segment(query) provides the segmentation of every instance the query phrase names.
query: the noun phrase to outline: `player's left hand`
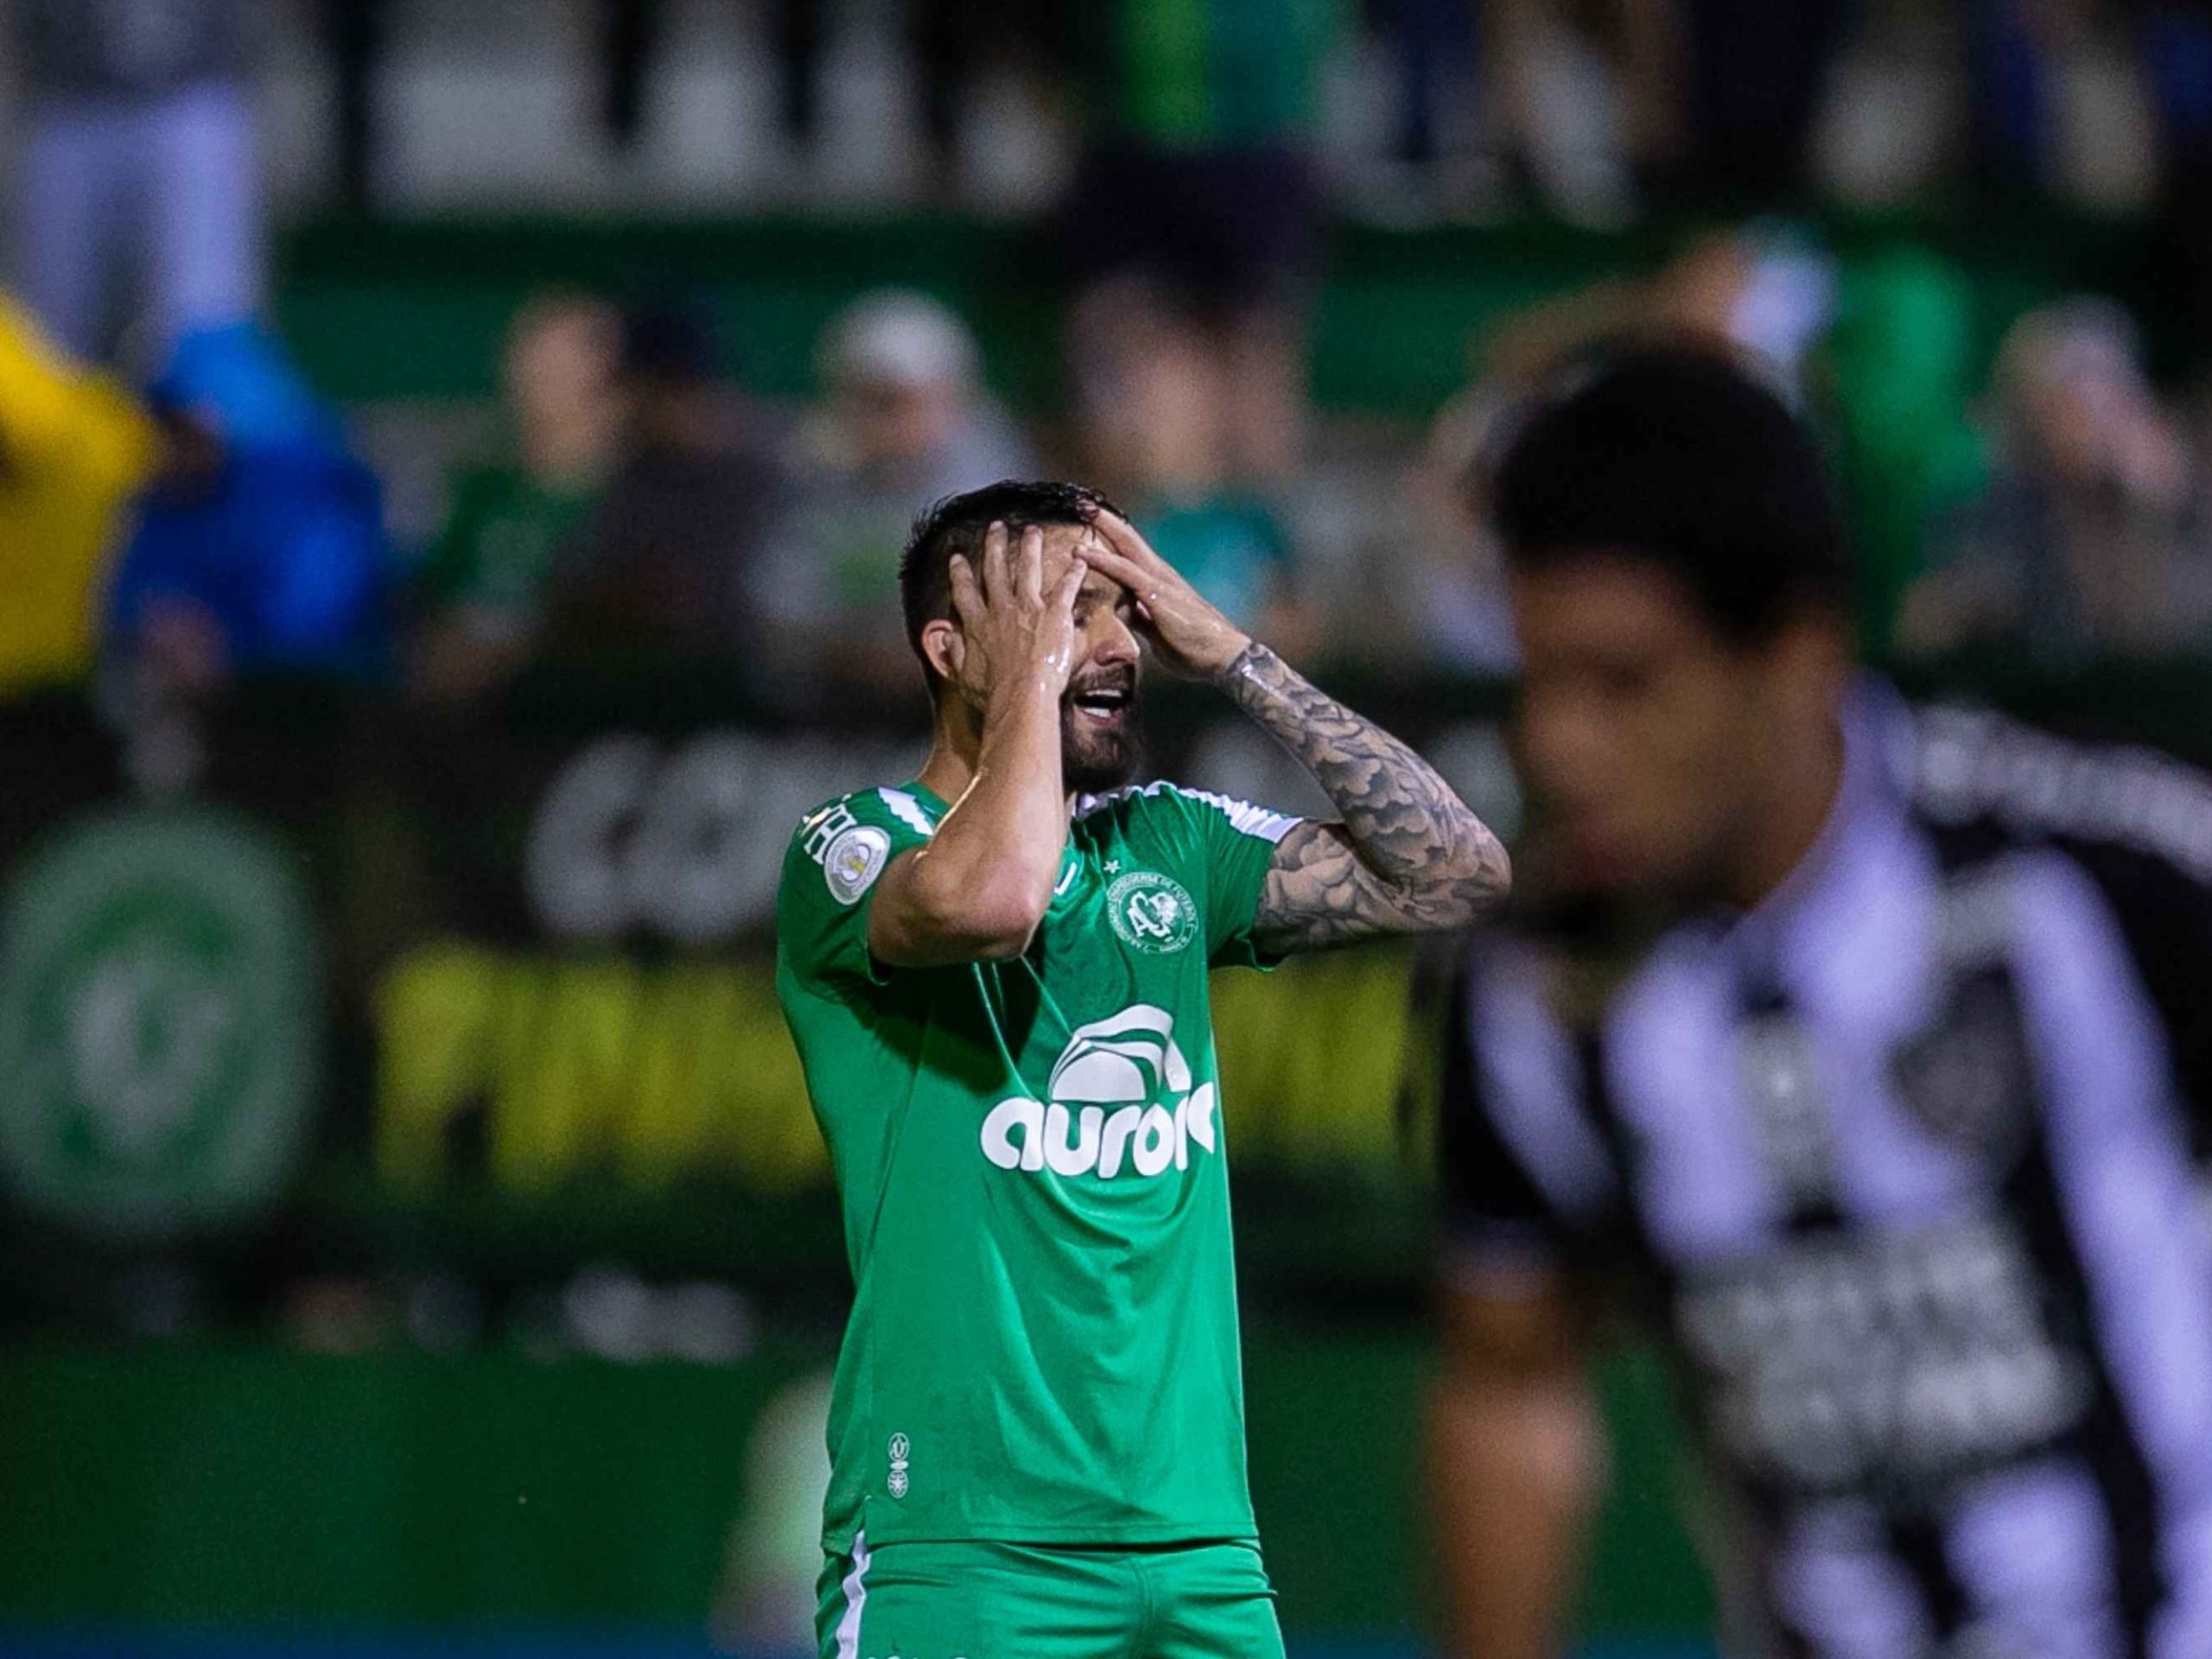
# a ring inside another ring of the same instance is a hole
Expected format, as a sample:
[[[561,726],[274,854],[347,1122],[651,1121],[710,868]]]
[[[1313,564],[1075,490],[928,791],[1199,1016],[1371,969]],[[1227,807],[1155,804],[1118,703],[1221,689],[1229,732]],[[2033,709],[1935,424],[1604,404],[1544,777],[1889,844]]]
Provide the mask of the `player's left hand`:
[[[1211,679],[1224,673],[1253,642],[1150,547],[1133,525],[1117,515],[1101,512],[1092,521],[1095,540],[1083,553],[1090,567],[1126,588],[1135,600],[1139,629],[1149,640],[1159,660],[1168,671]]]

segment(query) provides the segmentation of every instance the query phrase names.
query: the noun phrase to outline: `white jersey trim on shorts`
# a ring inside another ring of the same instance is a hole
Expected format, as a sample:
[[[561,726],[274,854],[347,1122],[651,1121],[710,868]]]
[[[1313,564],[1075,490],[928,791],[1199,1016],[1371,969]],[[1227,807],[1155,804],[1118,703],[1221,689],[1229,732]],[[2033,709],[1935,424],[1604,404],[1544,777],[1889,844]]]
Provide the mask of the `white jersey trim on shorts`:
[[[852,1547],[852,1568],[841,1583],[845,1605],[835,1633],[836,1659],[859,1659],[861,1621],[866,1595],[864,1581],[870,1559],[863,1531],[855,1531]],[[885,791],[887,797],[893,791]]]

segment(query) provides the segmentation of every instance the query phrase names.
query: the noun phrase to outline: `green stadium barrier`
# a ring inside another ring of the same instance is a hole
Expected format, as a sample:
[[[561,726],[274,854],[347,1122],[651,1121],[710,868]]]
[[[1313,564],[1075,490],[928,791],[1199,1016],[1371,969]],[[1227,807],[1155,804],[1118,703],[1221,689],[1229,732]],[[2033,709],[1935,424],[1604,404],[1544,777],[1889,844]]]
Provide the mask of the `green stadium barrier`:
[[[747,1498],[753,1427],[776,1392],[827,1363],[823,1344],[776,1337],[745,1363],[722,1366],[394,1352],[336,1357],[254,1345],[157,1345],[118,1351],[35,1340],[0,1347],[0,1412],[12,1427],[0,1465],[0,1626],[354,1630],[587,1629],[683,1631],[704,1627]],[[1416,1332],[1261,1319],[1249,1335],[1247,1363],[1253,1485],[1286,1628],[1300,1639],[1419,1643],[1427,1555],[1414,1495],[1421,1346]],[[1606,1399],[1619,1447],[1614,1498],[1599,1525],[1584,1624],[1593,1639],[1694,1637],[1707,1626],[1710,1604],[1689,1548],[1670,1515],[1672,1439],[1649,1368],[1630,1361],[1607,1372]]]
[[[882,285],[918,286],[956,305],[977,329],[990,385],[1027,413],[1049,412],[1063,391],[1060,275],[1045,232],[1032,225],[944,216],[652,222],[537,218],[306,221],[282,238],[276,283],[277,317],[316,382],[346,400],[489,398],[507,317],[534,289],[575,285],[620,297],[689,296],[715,314],[748,385],[766,397],[797,399],[816,391],[813,352],[823,323],[859,291]],[[1423,420],[1464,383],[1477,334],[1533,301],[1602,280],[1654,270],[1701,226],[1662,221],[1619,233],[1528,221],[1408,232],[1342,224],[1333,232],[1312,322],[1311,383],[1325,409]],[[2084,289],[2145,300],[2154,337],[2171,308],[2159,306],[2147,227],[2132,221],[2085,219],[2055,227],[2047,207],[1968,215],[1824,215],[1814,228],[1852,271],[1880,263],[1899,248],[1924,249],[1956,266],[1969,283],[1976,374],[2013,315],[2052,293]]]

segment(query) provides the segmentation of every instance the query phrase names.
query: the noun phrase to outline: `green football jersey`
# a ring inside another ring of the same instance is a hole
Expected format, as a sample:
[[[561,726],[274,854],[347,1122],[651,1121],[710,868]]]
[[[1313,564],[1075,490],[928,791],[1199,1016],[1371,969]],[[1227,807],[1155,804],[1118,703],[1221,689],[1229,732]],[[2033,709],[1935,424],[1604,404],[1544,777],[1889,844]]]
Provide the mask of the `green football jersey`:
[[[946,804],[918,784],[855,793],[807,816],[787,855],[778,902],[778,987],[836,1173],[856,1297],[837,1367],[830,1429],[834,1471],[825,1513],[825,1545],[958,1540],[1128,1544],[1251,1538],[1225,1147],[1210,1016],[1208,969],[1228,963],[1264,966],[1250,937],[1258,894],[1275,845],[1297,821],[1218,797],[1156,784],[1081,804],[1048,914],[1021,958],[931,969],[887,969],[868,949],[868,917],[875,881],[891,858],[928,840]]]

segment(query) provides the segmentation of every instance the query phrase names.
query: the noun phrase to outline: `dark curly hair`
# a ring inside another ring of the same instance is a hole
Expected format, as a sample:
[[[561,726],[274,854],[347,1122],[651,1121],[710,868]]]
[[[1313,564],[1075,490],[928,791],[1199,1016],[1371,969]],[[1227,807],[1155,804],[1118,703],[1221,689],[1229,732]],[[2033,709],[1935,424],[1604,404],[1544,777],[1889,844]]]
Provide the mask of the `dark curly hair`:
[[[978,563],[989,524],[1002,521],[1013,533],[1033,525],[1089,525],[1100,512],[1119,514],[1121,510],[1094,489],[1068,482],[1005,480],[938,500],[916,520],[899,562],[899,582],[907,637],[934,686],[936,677],[921,646],[925,624],[952,615],[950,560],[956,553]]]

